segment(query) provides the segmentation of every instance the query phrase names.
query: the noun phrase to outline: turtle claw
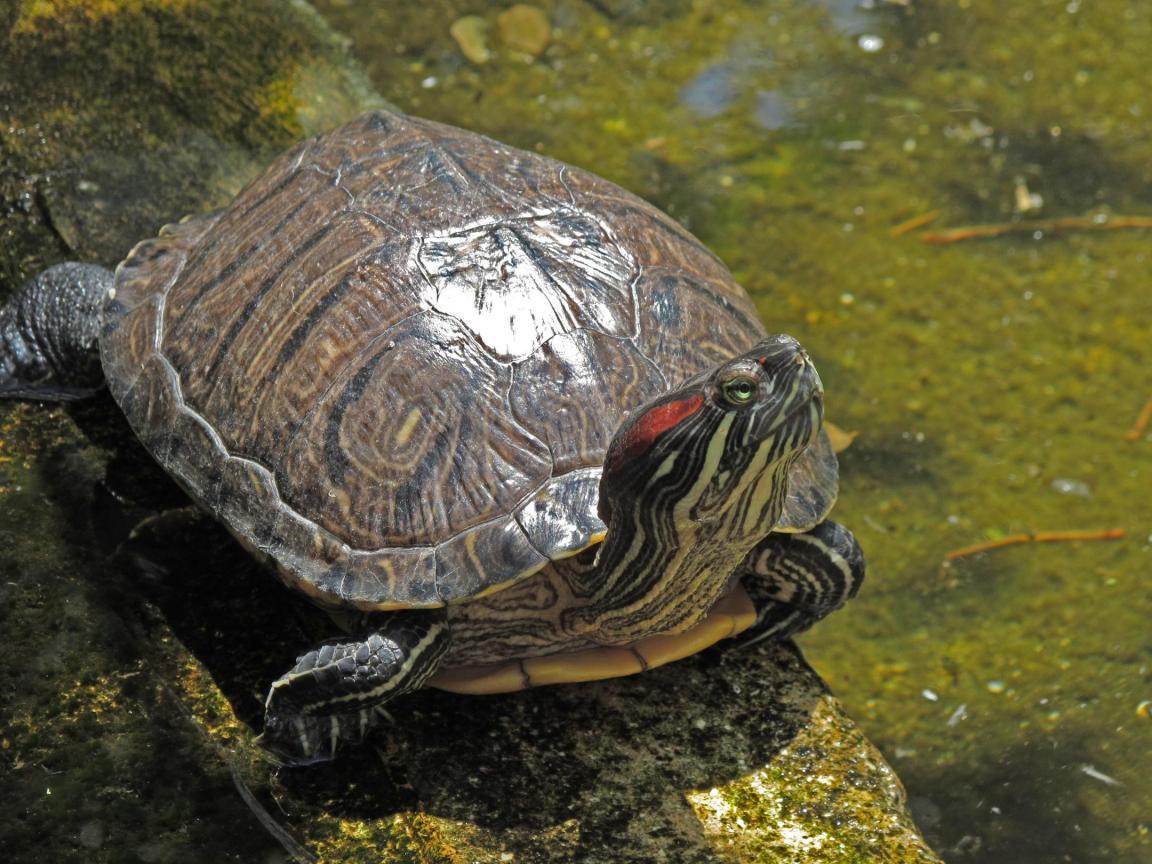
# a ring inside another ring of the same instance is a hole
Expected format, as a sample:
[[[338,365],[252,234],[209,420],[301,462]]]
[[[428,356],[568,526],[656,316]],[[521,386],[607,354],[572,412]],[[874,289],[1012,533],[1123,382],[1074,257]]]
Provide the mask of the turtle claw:
[[[865,576],[866,565],[863,553],[854,535],[847,529],[833,521],[824,521],[806,533],[772,533],[753,549],[741,567],[741,581],[757,609],[757,622],[741,635],[741,643],[749,645],[767,638],[784,638],[803,632],[856,595]]]
[[[367,709],[347,714],[271,716],[267,718],[264,731],[256,740],[283,766],[300,767],[334,760],[344,747],[361,743],[374,725],[374,709]]]
[[[421,687],[436,670],[451,640],[443,610],[423,610],[416,612],[387,613],[378,620],[379,630],[367,634],[361,641],[326,644],[301,656],[293,668],[272,684],[265,705],[265,729],[262,742],[287,765],[304,765],[334,759],[343,745],[361,743],[372,727],[383,704],[399,695]]]

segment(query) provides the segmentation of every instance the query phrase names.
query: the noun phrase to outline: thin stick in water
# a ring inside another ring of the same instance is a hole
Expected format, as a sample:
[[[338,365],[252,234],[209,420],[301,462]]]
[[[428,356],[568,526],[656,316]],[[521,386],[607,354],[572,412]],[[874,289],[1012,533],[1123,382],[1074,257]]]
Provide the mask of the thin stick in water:
[[[946,570],[958,559],[1009,546],[1043,542],[1096,541],[1116,540],[1124,537],[1126,533],[1125,529],[1115,528],[1103,530],[1074,530],[1021,533],[956,549],[946,553],[941,566],[941,570]]]
[[[1152,422],[1152,397],[1146,403],[1140,413],[1132,429],[1125,434],[1124,438],[1128,441],[1138,441],[1144,436]]]

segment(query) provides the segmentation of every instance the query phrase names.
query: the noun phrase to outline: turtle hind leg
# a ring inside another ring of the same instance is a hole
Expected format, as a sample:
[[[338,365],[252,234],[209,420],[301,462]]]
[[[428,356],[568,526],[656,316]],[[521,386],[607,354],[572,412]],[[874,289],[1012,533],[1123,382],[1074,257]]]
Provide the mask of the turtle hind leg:
[[[52,267],[25,283],[0,310],[0,397],[9,398],[66,401],[89,396],[103,384],[97,345],[102,308],[113,285],[113,274],[105,268],[90,264],[64,263]]]
[[[333,759],[342,745],[358,743],[366,736],[381,705],[404,693],[417,689],[436,671],[451,639],[444,610],[388,613],[375,617],[380,626],[359,641],[324,645],[300,657],[293,669],[272,683],[265,705],[265,730],[260,740],[287,765],[304,765]]]
[[[805,630],[855,596],[865,575],[865,558],[852,532],[835,522],[826,521],[803,533],[772,533],[758,544],[742,563],[739,573],[741,582],[757,609],[757,622],[739,638],[747,645],[768,638],[783,638]]]

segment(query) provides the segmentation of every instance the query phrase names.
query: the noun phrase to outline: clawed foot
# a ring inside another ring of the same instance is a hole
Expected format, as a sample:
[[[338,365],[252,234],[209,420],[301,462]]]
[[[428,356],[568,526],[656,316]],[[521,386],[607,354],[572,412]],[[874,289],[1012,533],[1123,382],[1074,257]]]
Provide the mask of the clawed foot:
[[[741,581],[757,608],[757,622],[740,637],[746,645],[767,638],[783,638],[804,631],[855,596],[864,578],[866,566],[862,550],[852,532],[835,522],[825,521],[806,533],[773,533],[754,548],[743,564]]]
[[[419,688],[437,669],[451,639],[443,610],[380,613],[377,630],[360,641],[325,645],[300,657],[293,669],[272,684],[265,705],[265,730],[260,740],[286,765],[305,765],[333,759],[344,746],[361,742],[380,716],[385,716],[382,705],[399,695]]]

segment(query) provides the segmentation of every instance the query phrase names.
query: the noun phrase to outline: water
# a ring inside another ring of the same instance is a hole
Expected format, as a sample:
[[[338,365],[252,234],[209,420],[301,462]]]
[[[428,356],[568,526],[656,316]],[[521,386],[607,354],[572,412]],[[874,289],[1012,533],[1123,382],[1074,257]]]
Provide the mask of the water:
[[[554,30],[539,60],[505,50],[493,25],[489,63],[471,64],[448,34],[449,24],[479,4],[316,4],[382,96],[405,111],[467,127],[595,170],[672,212],[720,255],[754,296],[769,327],[797,335],[820,365],[832,421],[860,434],[845,453],[838,519],[854,528],[870,556],[870,579],[855,603],[800,641],[807,655],[901,775],[925,835],[949,862],[1146,862],[1152,859],[1152,721],[1137,708],[1151,697],[1152,438],[1124,439],[1152,390],[1152,253],[1147,230],[1023,231],[992,239],[929,246],[921,233],[950,227],[1152,212],[1152,79],[1144,58],[1152,37],[1152,16],[1139,0],[990,4],[958,0],[871,4],[801,2],[587,3],[542,3]],[[262,37],[277,75],[261,78],[223,113],[192,82],[170,74],[142,115],[173,114],[172,93],[200,94],[190,110],[225,118],[155,159],[156,183],[177,173],[189,200],[217,202],[271,150],[336,114],[363,82],[338,69],[330,44]],[[21,518],[3,529],[15,559],[43,568],[46,596],[60,600],[53,578],[86,558],[72,522],[86,503],[78,481],[98,471],[62,415],[5,409],[6,484]],[[185,794],[160,760],[149,787],[115,799],[123,818],[156,820],[139,842],[165,861],[165,808],[176,810],[204,842],[229,834],[242,860],[276,847],[244,827],[248,814],[219,814],[210,800],[233,793],[225,771]],[[53,195],[10,172],[0,175],[7,200],[26,200],[28,216],[6,214],[5,273],[33,270],[46,242],[95,251],[91,213],[53,209]],[[97,10],[67,25],[114,58],[118,37],[180,16],[179,4],[155,3],[102,20]],[[940,565],[950,549],[1023,532],[1125,528],[1123,540],[1019,545]],[[46,646],[7,665],[37,664],[58,677],[53,648],[75,638],[51,603],[42,614]],[[79,736],[100,727],[101,685],[79,684],[57,696],[73,706]],[[143,753],[138,729],[126,723],[107,764]],[[116,626],[77,614],[79,632],[121,646]],[[121,700],[155,706],[164,695],[133,690],[131,676],[116,684]],[[179,70],[186,56],[144,54],[134,41],[136,61]],[[102,810],[76,844],[120,830]],[[75,454],[56,477],[35,469],[44,454]],[[236,44],[236,32],[196,23],[205,43]],[[45,26],[33,57],[51,57],[61,32]],[[6,140],[7,161],[54,146]],[[135,190],[134,160],[107,171]],[[931,225],[894,236],[893,228],[934,212]],[[90,613],[94,601],[75,585],[62,594]],[[144,205],[129,208],[148,226],[164,219]],[[138,145],[145,133],[119,130],[114,139]],[[187,738],[160,729],[157,747]],[[9,93],[10,114],[32,110]]]

